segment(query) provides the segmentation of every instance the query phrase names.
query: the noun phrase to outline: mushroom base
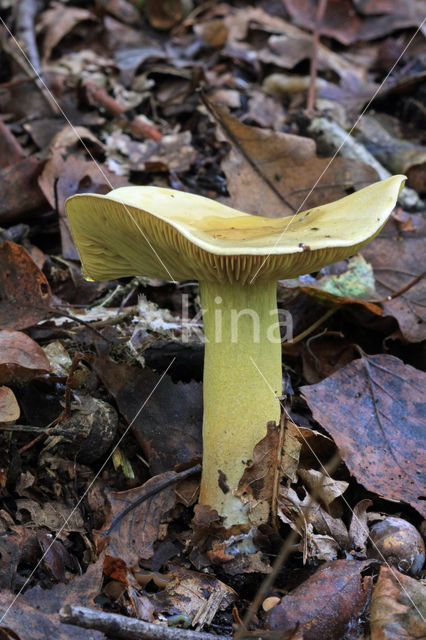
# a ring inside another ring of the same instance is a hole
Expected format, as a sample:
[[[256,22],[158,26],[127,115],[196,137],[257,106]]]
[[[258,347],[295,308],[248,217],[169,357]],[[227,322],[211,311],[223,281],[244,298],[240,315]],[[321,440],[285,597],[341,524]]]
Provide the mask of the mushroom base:
[[[204,403],[203,438],[203,467],[199,503],[209,505],[226,518],[225,527],[248,522],[246,508],[234,494],[246,466],[252,458],[254,446],[266,435],[266,422],[273,420],[279,422],[280,406],[277,398],[282,392],[282,367],[281,344],[276,298],[276,283],[256,283],[249,285],[200,282],[205,339],[205,354],[203,387]]]

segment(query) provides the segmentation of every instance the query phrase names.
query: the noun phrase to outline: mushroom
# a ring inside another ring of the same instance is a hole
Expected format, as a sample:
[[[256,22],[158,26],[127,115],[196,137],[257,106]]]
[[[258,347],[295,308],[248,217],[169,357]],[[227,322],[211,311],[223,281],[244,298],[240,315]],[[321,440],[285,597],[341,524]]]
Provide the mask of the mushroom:
[[[395,204],[405,176],[394,176],[336,201],[290,217],[274,219],[247,214],[204,197],[164,188],[145,186],[119,187],[106,195],[79,194],[67,199],[66,210],[85,274],[93,280],[107,280],[127,276],[141,275],[177,281],[199,279],[205,336],[203,447],[203,466],[199,501],[215,509],[226,518],[226,526],[248,522],[247,513],[240,499],[234,495],[245,467],[252,458],[254,445],[265,436],[267,421],[278,421],[280,417],[279,397],[282,390],[282,355],[276,297],[277,280],[315,271],[330,263],[349,257],[374,237],[383,226]]]

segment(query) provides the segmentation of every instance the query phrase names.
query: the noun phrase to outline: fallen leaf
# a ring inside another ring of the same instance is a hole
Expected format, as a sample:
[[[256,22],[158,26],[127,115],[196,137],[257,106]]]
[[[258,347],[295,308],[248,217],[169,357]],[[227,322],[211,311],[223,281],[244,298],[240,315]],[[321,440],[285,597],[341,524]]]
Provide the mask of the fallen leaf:
[[[38,25],[40,30],[44,34],[42,50],[43,52],[43,62],[46,63],[53,49],[60,41],[67,34],[80,22],[86,20],[94,20],[93,14],[86,9],[74,7],[68,7],[59,2],[52,2],[49,9],[42,11]]]
[[[355,0],[351,2],[347,0],[329,0],[320,26],[321,34],[332,37],[346,46],[358,41],[373,40],[384,36],[396,30],[418,26],[424,17],[424,7],[421,0],[406,0],[403,7],[391,0]],[[312,31],[316,21],[316,4],[307,0],[283,0],[286,7],[292,17],[299,26]],[[367,17],[361,18],[354,9],[353,3],[359,12],[364,13]]]
[[[321,35],[333,37],[342,44],[349,45],[357,41],[362,20],[353,9],[352,1],[348,0],[328,0],[325,11],[320,24],[320,31]],[[309,30],[313,31],[315,27],[316,19],[317,6],[308,0],[283,0],[286,8],[297,25]]]
[[[54,148],[51,156],[38,180],[40,188],[53,209],[58,209],[63,257],[72,260],[79,260],[79,256],[74,244],[69,227],[64,205],[66,198],[79,192],[107,194],[113,188],[128,185],[127,180],[113,174],[103,165],[90,160],[86,160],[82,155],[70,154],[64,161],[60,148]]]
[[[246,63],[253,62],[253,47],[251,40],[252,32],[262,31],[266,34],[270,34],[267,40],[267,45],[257,50],[255,60],[259,60],[265,64],[274,65],[279,68],[292,69],[299,63],[310,58],[312,54],[313,41],[312,34],[304,31],[275,15],[270,15],[260,7],[245,7],[241,9],[234,9],[225,19],[225,23],[229,31],[228,46],[223,50],[223,55],[236,56],[240,55]],[[348,60],[342,55],[335,52],[320,42],[318,48],[318,69],[323,70],[332,70],[344,81],[348,84],[354,84],[361,89],[368,81],[364,65],[357,66]]]
[[[47,529],[53,532],[61,531],[61,536],[65,537],[71,532],[78,532],[84,534],[84,522],[81,514],[79,510],[56,501],[47,501],[42,504],[31,499],[18,499],[16,502],[18,513],[18,519],[25,523],[27,529]],[[24,516],[23,512],[27,512]]]
[[[245,469],[237,489],[236,494],[247,507],[249,520],[252,524],[257,526],[268,521],[272,506],[272,511],[275,518],[277,507],[277,503],[273,504],[273,499],[277,500],[278,486],[283,476],[294,480],[299,458],[301,444],[297,438],[297,427],[290,421],[285,421],[283,425],[277,425],[273,422],[267,423],[267,434],[255,447],[253,453],[253,462]]]
[[[0,328],[5,329],[22,329],[32,326],[49,315],[52,296],[49,284],[45,276],[35,263],[25,248],[12,242],[4,242],[0,247]]]
[[[41,347],[27,335],[18,331],[0,330],[0,384],[10,384],[17,381],[22,382],[49,372],[50,365]]]
[[[330,508],[333,502],[345,492],[349,485],[349,483],[345,481],[335,480],[321,472],[314,469],[299,469],[298,474],[311,493],[315,493],[319,500],[325,505],[326,509],[330,512]]]
[[[160,142],[149,140],[142,142],[137,141],[121,131],[116,131],[107,137],[106,145],[107,164],[111,172],[118,175],[128,175],[131,171],[164,172],[170,171],[181,172],[187,171],[196,158],[196,152],[191,143],[191,133],[187,131],[163,136]]]
[[[368,519],[367,509],[373,505],[372,501],[368,499],[363,499],[356,504],[352,512],[352,517],[349,529],[349,536],[351,544],[351,548],[360,553],[365,554],[367,542],[369,536]]]
[[[404,230],[397,218],[391,218],[377,237],[368,245],[362,249],[362,253],[373,267],[376,281],[376,288],[381,298],[392,296],[414,282],[413,286],[396,297],[382,302],[383,315],[396,317],[401,332],[405,339],[411,342],[420,342],[426,338],[426,308],[424,302],[426,295],[426,280],[424,276],[424,267],[421,258],[426,253],[426,224],[421,214],[410,214],[411,220],[411,230]]]
[[[0,386],[0,423],[5,422],[10,422],[14,421],[18,419],[20,415],[20,409],[17,401],[13,391],[9,388],[5,386]]]
[[[282,599],[280,604],[274,607],[266,616],[266,622],[269,629],[279,629],[282,633],[292,628],[299,623],[305,640],[341,640],[351,621],[355,622],[361,614],[366,603],[367,595],[360,573],[372,561],[338,560],[323,566],[315,572],[313,576],[304,582]]]
[[[90,565],[83,575],[75,577],[66,584],[58,584],[49,589],[44,589],[39,585],[29,589],[19,596],[19,603],[9,608],[14,598],[14,594],[6,591],[0,591],[0,619],[7,610],[4,623],[11,628],[24,640],[29,638],[28,631],[31,630],[31,640],[84,640],[105,640],[106,636],[100,632],[92,630],[88,631],[74,626],[60,624],[57,613],[64,604],[94,606],[93,600],[100,592],[103,577],[102,572],[103,559],[102,557],[95,563]]]
[[[194,571],[179,567],[175,567],[165,575],[169,579],[164,590],[154,595],[152,599],[157,612],[169,615],[184,613],[192,619],[204,608],[207,612],[210,622],[219,610],[224,610],[236,600],[237,596],[236,592],[213,575]],[[209,624],[208,620],[203,624]]]
[[[92,364],[95,370],[108,390],[116,400],[120,412],[131,426],[135,436],[141,446],[152,473],[157,474],[174,468],[174,466],[201,455],[202,451],[202,385],[194,382],[174,384],[169,376],[165,375],[158,385],[161,376],[147,368],[143,369],[125,364],[118,364],[106,357],[95,357]],[[140,412],[141,407],[155,387],[155,392]]]
[[[281,217],[302,208],[306,210],[324,203],[336,200],[348,194],[347,189],[355,185],[359,188],[377,180],[377,175],[374,169],[360,162],[338,156],[328,168],[329,159],[316,156],[316,146],[312,139],[285,133],[247,126],[217,106],[210,105],[226,137],[233,145],[230,153],[222,163],[222,167],[227,176],[232,206],[248,213],[272,217]],[[318,177],[319,181],[314,190],[312,187]]]
[[[167,521],[168,514],[175,504],[174,485],[163,487],[164,482],[174,477],[175,472],[170,471],[154,476],[141,486],[127,491],[117,492],[107,492],[107,496],[111,506],[110,516],[104,527],[104,531],[109,528],[113,519],[147,492],[154,491],[153,495],[138,505],[125,515],[121,519],[108,535],[105,552],[108,556],[118,558],[124,562],[127,567],[137,567],[140,559],[150,559],[154,552],[154,543],[161,538],[161,531],[162,523]],[[155,492],[157,485],[159,490]]]
[[[426,374],[408,365],[404,365],[398,358],[388,355],[364,356],[348,365],[316,385],[302,387],[301,391],[312,411],[314,417],[333,437],[350,472],[369,490],[379,494],[387,499],[407,502],[424,514],[424,468],[422,456],[424,437],[424,423],[419,400],[425,386]]]
[[[426,587],[422,582],[408,576],[388,567],[381,567],[378,579],[372,594],[370,620],[371,640],[383,640],[389,638],[419,639],[426,636]]]
[[[39,210],[46,207],[46,200],[38,185],[37,180],[43,169],[46,162],[34,154],[23,159],[19,162],[6,168],[0,169],[0,225],[4,225],[19,220],[23,214],[33,211],[39,212]]]

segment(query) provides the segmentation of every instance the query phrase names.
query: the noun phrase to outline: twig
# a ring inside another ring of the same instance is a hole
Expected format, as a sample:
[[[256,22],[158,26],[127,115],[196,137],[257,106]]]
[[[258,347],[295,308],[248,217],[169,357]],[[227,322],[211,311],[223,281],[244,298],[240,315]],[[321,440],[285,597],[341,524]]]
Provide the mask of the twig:
[[[149,623],[137,619],[78,606],[67,605],[58,612],[61,623],[71,624],[88,629],[95,629],[108,635],[127,640],[230,640],[231,636],[215,635]]]
[[[310,69],[310,83],[307,96],[307,110],[311,111],[314,109],[316,93],[316,82],[318,67],[318,52],[320,43],[321,25],[327,5],[327,0],[319,0],[317,8],[315,22],[312,45],[312,49]]]
[[[377,301],[378,302],[385,302],[396,298],[400,296],[406,297],[402,295],[414,286],[426,276],[426,272],[424,272],[413,278],[410,282],[401,288],[390,295]],[[380,280],[376,276],[376,280],[383,286],[384,286],[392,291],[392,287]],[[415,299],[410,301],[416,304]]]
[[[27,55],[37,74],[41,75],[42,72],[40,58],[37,45],[34,25],[36,16],[41,8],[40,0],[19,0],[16,13],[16,35]]]
[[[58,427],[42,427],[31,425],[10,424],[4,423],[0,423],[0,431],[8,431],[22,433],[34,433],[42,435],[55,436],[69,436],[70,434],[69,430]]]
[[[177,473],[172,477],[167,478],[164,481],[149,489],[130,504],[113,519],[108,530],[103,533],[102,536],[108,536],[111,532],[119,523],[124,517],[142,503],[161,491],[187,477],[195,474],[201,472],[201,464],[197,464],[190,468]]]

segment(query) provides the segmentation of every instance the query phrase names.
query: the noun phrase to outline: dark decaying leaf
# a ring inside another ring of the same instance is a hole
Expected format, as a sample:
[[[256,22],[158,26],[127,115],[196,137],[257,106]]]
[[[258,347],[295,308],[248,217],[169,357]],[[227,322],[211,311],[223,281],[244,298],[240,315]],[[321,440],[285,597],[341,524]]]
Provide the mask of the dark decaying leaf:
[[[18,331],[0,330],[0,384],[9,384],[17,381],[21,382],[49,372],[50,364],[43,350],[37,343],[24,333]]]
[[[266,619],[267,626],[272,629],[278,629],[283,632],[295,627],[298,622],[303,630],[304,640],[340,640],[351,620],[356,621],[361,614],[366,603],[367,591],[364,587],[361,572],[372,561],[339,560],[326,564],[316,571],[314,575],[295,589],[267,614]]]
[[[333,437],[349,470],[369,490],[378,493],[387,499],[406,502],[425,513],[424,490],[424,469],[423,460],[425,416],[421,401],[425,386],[426,374],[389,355],[364,356],[348,365],[316,385],[301,387],[302,392],[312,411],[314,417]]]
[[[426,588],[423,582],[414,579],[390,567],[381,567],[379,577],[372,594],[370,625],[371,631],[371,640],[381,640],[389,638],[419,639],[426,637]]]
[[[400,330],[405,339],[411,342],[420,342],[426,338],[426,280],[424,276],[424,262],[422,258],[426,252],[426,223],[421,214],[407,214],[392,217],[377,238],[362,250],[363,255],[373,266],[376,282],[376,290],[383,299],[402,290],[400,295],[382,303],[384,315],[396,317]],[[414,283],[407,291],[402,291],[409,283]]]
[[[93,360],[94,369],[116,401],[121,413],[132,426],[133,432],[143,448],[145,456],[150,465],[152,473],[157,474],[174,468],[174,466],[201,455],[202,449],[201,429],[202,425],[202,392],[201,385],[195,382],[174,384],[167,374],[160,382],[161,376],[148,368],[142,369],[125,364],[118,364],[107,358],[98,357]],[[155,392],[148,398],[155,387]]]
[[[29,638],[34,640],[85,640],[89,637],[94,640],[105,640],[104,634],[97,631],[88,631],[74,626],[62,625],[57,615],[60,608],[65,604],[94,606],[93,600],[100,592],[102,581],[102,572],[103,558],[101,557],[97,562],[89,566],[85,574],[77,577],[65,584],[57,584],[51,589],[43,589],[38,585],[21,594],[18,601],[9,610],[3,624],[11,628],[19,635],[22,640]],[[12,602],[14,595],[8,591],[0,591],[0,618]]]
[[[52,295],[47,279],[37,266],[25,248],[12,242],[4,242],[0,247],[0,329],[22,329],[32,326],[49,315]]]

